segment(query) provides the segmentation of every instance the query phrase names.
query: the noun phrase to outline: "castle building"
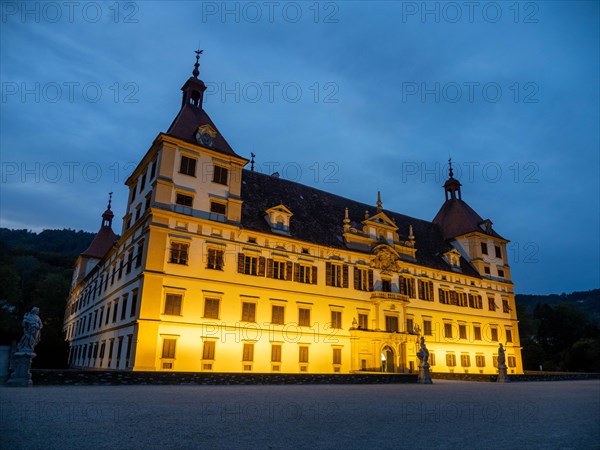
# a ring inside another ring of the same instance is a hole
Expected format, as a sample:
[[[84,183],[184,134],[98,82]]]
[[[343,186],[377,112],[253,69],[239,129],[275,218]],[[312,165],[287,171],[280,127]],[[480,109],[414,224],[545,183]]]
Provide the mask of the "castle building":
[[[509,373],[523,373],[512,283],[506,248],[508,241],[495,231],[490,220],[483,220],[462,198],[460,182],[453,177],[451,164],[442,206],[431,223],[384,209],[380,194],[375,205],[365,204],[271,175],[245,169],[249,160],[235,153],[203,108],[204,83],[199,79],[199,51],[192,76],[184,83],[182,107],[167,132],[159,134],[126,182],[130,193],[119,239],[112,230],[111,201],[103,215],[101,228],[90,247],[77,258],[63,329],[70,348],[69,364],[75,368],[147,371],[171,371],[352,373],[358,371],[410,372],[417,370],[418,339],[425,336],[433,372],[496,374],[498,343],[505,344]]]

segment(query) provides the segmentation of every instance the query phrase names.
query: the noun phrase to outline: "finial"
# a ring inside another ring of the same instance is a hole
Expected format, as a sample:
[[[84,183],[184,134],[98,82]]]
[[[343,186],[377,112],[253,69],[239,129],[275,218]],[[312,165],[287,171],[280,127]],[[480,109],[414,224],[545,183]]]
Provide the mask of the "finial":
[[[196,61],[194,65],[194,69],[192,73],[195,78],[198,78],[199,72],[199,60],[200,56],[203,52],[204,51],[199,49],[195,51],[196,57]]]
[[[253,159],[257,156],[252,152],[251,153],[251,171],[255,171],[254,170],[255,159]]]
[[[453,176],[452,161],[450,157],[448,161],[449,163],[449,178],[453,178]]]
[[[349,212],[347,206],[345,209],[345,214],[343,222],[345,224],[343,225],[344,231],[349,231],[350,229],[350,225]]]
[[[415,238],[413,231],[413,228],[411,224],[409,227],[409,237],[408,235],[409,241],[414,242]]]
[[[377,211],[380,212],[383,210],[382,205],[381,196],[380,191],[378,191],[377,198]]]
[[[365,214],[364,215],[365,219],[369,219],[369,211],[367,210],[365,210]]]
[[[107,209],[109,210],[111,209],[111,205],[113,192],[110,192],[109,195],[109,199]]]

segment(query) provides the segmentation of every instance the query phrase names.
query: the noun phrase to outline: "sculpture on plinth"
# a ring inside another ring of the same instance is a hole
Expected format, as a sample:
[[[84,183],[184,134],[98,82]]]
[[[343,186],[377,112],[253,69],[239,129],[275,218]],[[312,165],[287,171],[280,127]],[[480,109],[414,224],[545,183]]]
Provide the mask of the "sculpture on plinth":
[[[16,352],[14,354],[14,370],[11,374],[9,379],[6,385],[13,386],[32,386],[31,374],[30,372],[32,360],[36,355],[34,351],[35,346],[39,343],[43,326],[42,322],[38,315],[40,309],[35,307],[29,312],[25,313],[22,324],[24,334],[17,346]]]
[[[425,344],[425,338],[421,336],[420,341],[420,349],[417,355],[419,362],[419,370],[417,382],[423,384],[432,384],[432,381],[430,373],[430,365],[428,361],[429,356],[429,352]]]
[[[497,382],[506,383],[510,381],[507,374],[507,370],[505,354],[505,350],[501,342],[499,345],[497,363],[498,361],[498,373]]]

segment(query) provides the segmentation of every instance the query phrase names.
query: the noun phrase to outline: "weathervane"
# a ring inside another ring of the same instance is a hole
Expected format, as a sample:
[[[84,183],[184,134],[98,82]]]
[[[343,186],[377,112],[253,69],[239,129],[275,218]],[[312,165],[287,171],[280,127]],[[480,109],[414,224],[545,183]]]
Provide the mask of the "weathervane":
[[[452,162],[451,158],[448,159],[449,165],[449,177],[452,178],[453,178],[453,175]]]
[[[254,171],[254,166],[255,162],[254,158],[257,156],[252,152],[251,153],[251,171]]]
[[[196,55],[196,61],[194,65],[193,75],[196,79],[198,77],[199,73],[199,63],[200,55],[203,54],[204,49],[203,51],[199,49],[194,52]]]

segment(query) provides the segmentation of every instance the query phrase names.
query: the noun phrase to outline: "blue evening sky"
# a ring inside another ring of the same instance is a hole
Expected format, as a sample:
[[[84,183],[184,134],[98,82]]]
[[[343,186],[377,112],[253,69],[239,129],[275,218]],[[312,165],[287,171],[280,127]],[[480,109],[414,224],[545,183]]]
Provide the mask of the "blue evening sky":
[[[455,174],[463,184],[463,198],[484,218],[490,218],[499,233],[509,239],[509,258],[517,293],[560,293],[599,287],[599,2],[453,2],[164,2],[1,2],[1,161],[0,226],[12,228],[69,228],[97,231],[109,191],[114,191],[115,231],[119,233],[127,196],[124,180],[160,131],[166,131],[181,105],[180,87],[191,74],[197,45],[204,49],[199,76],[208,84],[205,108],[238,155],[256,153],[258,169],[374,205],[380,189],[385,208],[430,221],[442,204],[449,155],[455,163]]]

